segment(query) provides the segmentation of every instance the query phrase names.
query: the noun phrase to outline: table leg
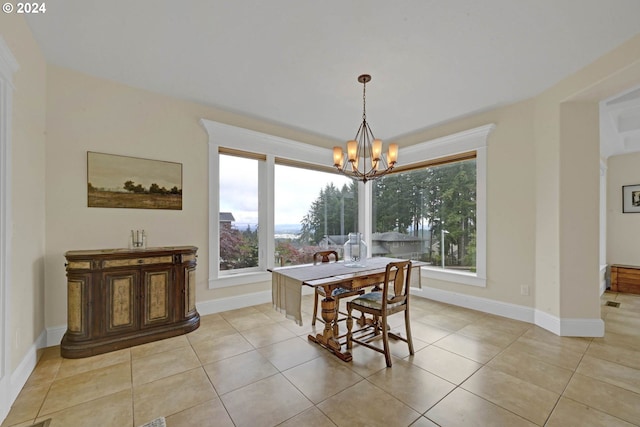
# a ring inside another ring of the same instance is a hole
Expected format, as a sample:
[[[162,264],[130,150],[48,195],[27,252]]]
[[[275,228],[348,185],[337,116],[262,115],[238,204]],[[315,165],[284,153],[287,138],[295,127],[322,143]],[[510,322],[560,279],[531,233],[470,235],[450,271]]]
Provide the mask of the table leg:
[[[329,296],[321,301],[322,312],[321,312],[325,325],[322,334],[313,335],[309,335],[308,339],[328,349],[341,359],[345,361],[351,361],[352,357],[350,353],[345,353],[341,352],[341,345],[338,340],[337,309],[336,301],[333,297]],[[326,294],[331,295],[330,289]]]

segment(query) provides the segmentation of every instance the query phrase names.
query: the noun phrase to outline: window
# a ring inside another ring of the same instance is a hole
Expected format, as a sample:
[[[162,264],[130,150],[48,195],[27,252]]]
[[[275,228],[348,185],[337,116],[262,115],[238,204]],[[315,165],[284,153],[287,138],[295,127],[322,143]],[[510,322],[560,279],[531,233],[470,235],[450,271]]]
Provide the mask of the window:
[[[209,135],[209,284],[211,288],[270,281],[271,277],[267,270],[275,266],[305,263],[318,247],[341,249],[344,237],[351,232],[362,232],[371,254],[399,256],[430,261],[432,265],[422,269],[422,276],[469,285],[486,286],[486,148],[488,135],[495,126],[489,125],[401,149],[401,157],[405,163],[392,174],[364,185],[337,174],[330,166],[331,150],[202,119],[202,123]],[[442,248],[446,265],[442,269]],[[392,239],[386,242],[384,234],[391,235]]]
[[[325,249],[335,249],[340,255],[348,233],[358,231],[358,187],[354,181],[342,175],[303,168],[275,164],[275,213],[274,217],[275,265],[280,266],[310,263],[314,252]]]
[[[475,272],[476,266],[475,251],[476,219],[476,160],[472,159],[448,162],[444,164],[417,168],[409,171],[391,174],[373,182],[373,211],[372,256],[386,256],[418,260],[428,262],[432,267],[462,271]]]
[[[259,239],[258,235],[259,223],[258,176],[258,159],[241,157],[234,155],[220,154],[219,181],[219,246],[220,250],[219,265],[220,271],[229,271],[240,272],[255,271],[259,266]]]

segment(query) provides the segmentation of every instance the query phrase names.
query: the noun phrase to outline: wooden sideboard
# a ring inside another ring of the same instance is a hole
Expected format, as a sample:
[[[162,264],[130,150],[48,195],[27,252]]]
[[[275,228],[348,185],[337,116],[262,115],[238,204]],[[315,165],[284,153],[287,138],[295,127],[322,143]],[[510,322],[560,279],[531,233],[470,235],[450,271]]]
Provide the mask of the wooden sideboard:
[[[196,247],[189,246],[140,249],[119,249],[70,251],[66,253],[67,289],[67,330],[61,342],[61,356],[68,358],[81,358],[133,346],[190,332],[199,327],[200,319],[195,304]]]
[[[612,265],[610,273],[611,291],[618,292],[622,292],[640,294],[640,266],[616,265]]]

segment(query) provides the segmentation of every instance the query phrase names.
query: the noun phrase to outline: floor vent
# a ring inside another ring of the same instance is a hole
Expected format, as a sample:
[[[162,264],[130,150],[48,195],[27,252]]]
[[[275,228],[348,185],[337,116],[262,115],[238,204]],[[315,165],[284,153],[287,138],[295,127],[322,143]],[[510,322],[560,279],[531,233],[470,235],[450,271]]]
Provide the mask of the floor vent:
[[[612,307],[616,307],[616,308],[620,306],[620,303],[618,302],[611,301],[607,301],[605,305],[608,306]]]

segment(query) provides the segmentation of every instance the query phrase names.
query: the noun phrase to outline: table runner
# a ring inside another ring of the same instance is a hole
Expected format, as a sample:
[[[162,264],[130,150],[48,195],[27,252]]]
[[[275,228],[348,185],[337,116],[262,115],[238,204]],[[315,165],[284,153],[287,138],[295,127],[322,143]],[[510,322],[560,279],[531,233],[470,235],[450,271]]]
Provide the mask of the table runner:
[[[272,270],[272,301],[275,309],[284,314],[287,318],[295,321],[298,325],[302,326],[301,303],[302,288],[303,282],[311,280],[350,274],[371,270],[378,270],[385,267],[389,262],[402,261],[399,259],[382,257],[368,258],[362,266],[354,267],[343,262],[331,263],[324,263],[313,265],[308,264],[300,266],[296,266],[276,268]]]

